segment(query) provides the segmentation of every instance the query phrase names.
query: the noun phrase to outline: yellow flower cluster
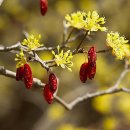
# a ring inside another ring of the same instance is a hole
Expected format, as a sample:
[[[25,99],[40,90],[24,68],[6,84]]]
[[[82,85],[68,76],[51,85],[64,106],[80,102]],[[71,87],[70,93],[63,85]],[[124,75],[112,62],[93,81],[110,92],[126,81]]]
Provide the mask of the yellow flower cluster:
[[[39,41],[41,39],[41,35],[39,34],[38,36],[30,35],[29,34],[28,38],[23,40],[22,45],[27,46],[29,51],[37,49],[39,47],[43,46],[43,44],[40,44]]]
[[[16,61],[18,61],[17,65],[16,63],[16,68],[22,67],[26,62],[27,62],[22,49],[21,51],[20,49],[20,53],[18,54],[16,54],[15,62]]]
[[[52,53],[54,55],[56,64],[58,65],[56,66],[61,66],[62,68],[66,68],[65,67],[69,70],[72,71],[71,68],[73,65],[72,59],[73,57],[72,53],[71,53],[69,49],[67,52],[63,52],[63,50],[60,51],[60,47],[58,46],[57,45],[58,54],[56,54],[53,50]]]
[[[106,38],[107,44],[107,45],[111,47],[113,49],[113,53],[117,58],[117,59],[121,60],[126,57],[129,58],[130,58],[130,47],[128,43],[127,45],[128,41],[127,39],[126,41],[124,36],[120,36],[118,32],[111,32],[107,34],[107,40]]]
[[[77,13],[73,13],[69,15],[68,14],[65,16],[66,22],[66,27],[70,27],[71,26],[78,29],[81,29],[89,31],[89,34],[91,31],[95,31],[102,30],[100,31],[105,31],[108,29],[105,27],[100,26],[103,25],[105,22],[105,18],[103,17],[99,17],[99,14],[95,11],[91,12],[89,11],[88,13],[79,11]]]

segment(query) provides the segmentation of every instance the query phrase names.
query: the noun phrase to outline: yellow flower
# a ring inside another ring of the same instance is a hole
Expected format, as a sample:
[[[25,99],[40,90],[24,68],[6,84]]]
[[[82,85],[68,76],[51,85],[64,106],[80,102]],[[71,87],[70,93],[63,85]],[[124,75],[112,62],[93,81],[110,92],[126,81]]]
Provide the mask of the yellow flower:
[[[105,18],[103,17],[99,17],[99,14],[95,11],[91,12],[89,11],[88,13],[79,11],[77,13],[73,13],[69,15],[68,14],[65,16],[66,22],[66,27],[70,27],[71,26],[78,29],[83,29],[89,31],[89,34],[91,31],[95,31],[102,30],[100,31],[105,31],[108,29],[105,27],[100,26],[103,25],[105,22]]]
[[[16,54],[15,62],[16,61],[18,61],[17,65],[16,63],[16,68],[22,67],[27,61],[26,62],[26,57],[24,56],[23,49],[22,51],[21,49],[19,54]]]
[[[106,38],[107,43],[108,47],[109,46],[113,49],[113,53],[117,58],[117,59],[121,60],[126,57],[128,57],[128,54],[130,56],[129,52],[130,54],[130,48],[128,44],[127,45],[128,41],[127,39],[126,41],[124,36],[120,36],[118,32],[111,32],[107,34],[107,40]]]
[[[28,38],[23,40],[22,45],[27,46],[29,51],[32,50],[34,50],[38,48],[39,47],[43,46],[43,44],[40,44],[39,41],[41,39],[41,35],[39,34],[38,36],[30,35],[29,34]]]
[[[85,25],[85,29],[91,31],[96,31],[100,30],[103,31],[107,31],[107,28],[105,27],[100,26],[103,25],[105,22],[105,18],[103,17],[99,17],[99,15],[96,11],[90,12],[90,11],[84,16],[85,18],[84,19],[86,23]]]
[[[71,71],[72,71],[71,68],[73,65],[72,59],[73,57],[72,53],[71,53],[69,49],[67,52],[63,52],[63,50],[60,51],[60,47],[58,46],[57,45],[58,54],[56,54],[53,50],[52,53],[54,55],[56,64],[58,65],[56,66],[61,66],[62,68],[66,68],[65,67]]]

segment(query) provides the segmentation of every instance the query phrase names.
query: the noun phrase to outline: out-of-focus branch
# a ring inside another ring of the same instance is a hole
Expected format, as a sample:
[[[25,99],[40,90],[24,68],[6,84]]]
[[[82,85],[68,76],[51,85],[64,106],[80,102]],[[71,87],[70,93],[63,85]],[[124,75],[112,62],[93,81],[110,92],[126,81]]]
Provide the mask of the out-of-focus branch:
[[[20,42],[19,42],[15,44],[7,47],[3,46],[0,46],[0,52],[6,52],[14,50],[16,50],[20,49],[21,45]]]
[[[0,0],[0,6],[1,6],[4,0]]]

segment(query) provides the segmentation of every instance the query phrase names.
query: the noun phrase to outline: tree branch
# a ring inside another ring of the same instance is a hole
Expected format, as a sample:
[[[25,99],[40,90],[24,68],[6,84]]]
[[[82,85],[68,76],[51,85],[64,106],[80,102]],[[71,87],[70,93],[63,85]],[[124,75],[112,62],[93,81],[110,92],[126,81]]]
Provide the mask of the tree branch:
[[[120,75],[118,79],[115,84],[116,85],[114,85],[110,88],[106,90],[95,92],[91,93],[87,93],[84,95],[80,97],[78,97],[74,100],[72,102],[68,103],[56,95],[54,95],[55,100],[63,106],[68,110],[72,110],[75,106],[81,102],[82,102],[88,99],[94,98],[100,96],[111,94],[117,93],[119,92],[123,92],[130,93],[130,89],[124,88],[126,87],[118,88],[118,87],[120,83],[124,77],[129,71],[130,73],[130,69],[125,69]],[[0,66],[0,75],[3,75],[7,77],[14,78],[15,80],[16,73],[6,69],[2,66]],[[39,80],[40,79],[35,78],[33,78],[33,81],[35,86],[43,88],[46,85]]]
[[[0,66],[0,75],[3,75],[7,77],[14,78],[15,80],[16,76],[16,73],[7,69],[6,70],[4,66]],[[42,87],[42,88],[46,85],[39,80],[40,79],[34,78],[33,78],[33,82],[34,86]]]
[[[115,84],[116,85],[114,85],[110,88],[106,90],[92,93],[87,93],[84,95],[80,97],[77,97],[76,99],[69,103],[67,103],[59,97],[57,96],[55,96],[56,101],[60,103],[62,105],[68,110],[72,110],[77,104],[91,98],[94,98],[99,96],[111,94],[115,93],[122,92],[130,93],[130,89],[124,88],[126,87],[118,88],[120,83],[121,83],[122,80],[129,71],[130,73],[130,69],[126,69],[126,67],[120,75]]]

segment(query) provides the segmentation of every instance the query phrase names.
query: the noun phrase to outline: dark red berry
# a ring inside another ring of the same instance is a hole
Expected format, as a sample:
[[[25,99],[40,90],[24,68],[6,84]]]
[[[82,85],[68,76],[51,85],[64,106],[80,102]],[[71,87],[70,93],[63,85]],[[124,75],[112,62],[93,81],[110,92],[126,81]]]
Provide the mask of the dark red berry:
[[[24,64],[24,82],[27,89],[28,89],[32,88],[33,82],[33,78],[31,69],[29,65],[30,64],[25,63],[27,64]]]
[[[88,62],[95,62],[97,57],[96,54],[96,48],[93,46],[89,49],[88,54]]]
[[[79,72],[80,80],[84,83],[85,83],[87,79],[87,75],[88,77],[87,72],[89,68],[89,64],[86,62],[82,64],[80,68],[80,74]]]
[[[46,84],[44,88],[43,93],[44,97],[48,104],[51,104],[53,100],[54,96],[53,98],[53,93],[50,88],[50,84]]]
[[[41,14],[44,15],[45,15],[48,9],[48,1],[46,0],[40,0],[40,6]]]
[[[23,66],[18,68],[17,67],[16,74],[16,79],[17,81],[22,80],[24,72],[24,67]]]
[[[88,77],[88,78],[92,80],[94,77],[96,73],[96,62],[89,62]]]
[[[54,73],[50,73],[49,78],[49,82],[51,89],[52,92],[54,93],[56,91],[57,87],[57,78],[55,74]]]

